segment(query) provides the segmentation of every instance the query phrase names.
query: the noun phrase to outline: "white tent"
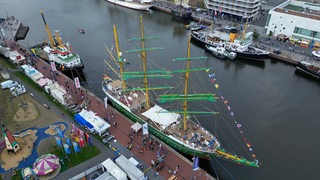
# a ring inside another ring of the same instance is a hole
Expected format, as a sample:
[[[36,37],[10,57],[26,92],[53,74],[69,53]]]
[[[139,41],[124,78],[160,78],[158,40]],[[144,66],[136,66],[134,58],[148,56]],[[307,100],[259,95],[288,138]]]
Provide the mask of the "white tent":
[[[161,107],[157,105],[155,105],[155,106],[151,108],[142,114],[150,119],[155,122],[160,124],[162,129],[164,129],[168,127],[171,124],[177,121],[177,120],[180,116],[180,115],[175,113],[171,113]]]
[[[138,132],[142,127],[143,126],[139,123],[137,122],[130,127],[136,132]]]

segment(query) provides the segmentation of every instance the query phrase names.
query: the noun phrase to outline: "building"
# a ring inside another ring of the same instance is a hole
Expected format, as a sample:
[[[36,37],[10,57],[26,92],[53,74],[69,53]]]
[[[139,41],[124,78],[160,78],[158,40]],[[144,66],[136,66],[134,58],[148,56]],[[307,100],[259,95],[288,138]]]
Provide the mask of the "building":
[[[205,6],[213,12],[219,13],[234,19],[241,20],[248,18],[249,20],[250,21],[256,18],[261,8],[261,0],[204,0]]]
[[[266,34],[271,35],[275,37],[281,34],[283,34],[289,37],[291,42],[297,41],[301,46],[301,44],[307,47],[313,46],[311,47],[319,46],[320,38],[320,0],[289,0],[270,10],[267,21],[265,26],[265,30]]]

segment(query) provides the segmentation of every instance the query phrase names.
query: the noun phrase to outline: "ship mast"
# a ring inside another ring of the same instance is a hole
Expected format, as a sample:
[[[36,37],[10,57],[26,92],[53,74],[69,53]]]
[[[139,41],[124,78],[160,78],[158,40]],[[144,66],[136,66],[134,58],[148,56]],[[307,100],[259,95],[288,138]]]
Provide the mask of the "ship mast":
[[[55,44],[50,30],[47,23],[46,22],[45,18],[44,17],[43,11],[40,11],[40,13],[42,17],[43,21],[45,25],[45,28],[49,38],[50,44],[51,47],[55,47]]]
[[[117,63],[119,64],[120,68],[120,74],[122,85],[123,91],[127,90],[126,89],[126,84],[123,77],[123,68],[122,53],[121,54],[119,46],[118,37],[117,30],[115,25],[113,25],[113,30],[115,42],[117,55]]]
[[[148,80],[147,75],[146,58],[145,44],[144,33],[144,29],[143,25],[142,16],[140,14],[140,22],[141,38],[141,47],[143,50],[141,52],[141,56],[143,67],[144,77],[143,82],[144,82],[146,97],[146,108],[149,109],[150,107],[149,97],[149,93]]]
[[[246,21],[242,35],[242,41],[244,41],[247,27],[248,23],[248,19],[247,17]]]
[[[187,71],[185,73],[185,80],[184,93],[184,97],[186,98],[187,97],[188,93],[189,78],[190,62],[190,42],[191,36],[189,36],[188,39],[188,43],[187,60],[186,69]],[[183,130],[186,131],[187,127],[187,101],[188,103],[187,99],[184,100],[183,105]]]

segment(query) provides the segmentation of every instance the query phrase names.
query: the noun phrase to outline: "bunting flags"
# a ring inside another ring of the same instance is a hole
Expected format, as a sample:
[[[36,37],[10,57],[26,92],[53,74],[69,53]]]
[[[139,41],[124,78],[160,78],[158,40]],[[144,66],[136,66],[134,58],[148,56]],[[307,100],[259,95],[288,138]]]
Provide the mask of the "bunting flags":
[[[60,138],[56,136],[55,139],[58,147],[61,147],[62,143]]]
[[[222,94],[218,89],[219,95],[220,93],[220,98],[221,98],[224,104],[228,110],[229,111],[234,123],[239,130],[240,133],[249,150],[252,154],[251,155],[256,163],[260,162],[256,159],[256,155],[252,152],[254,151],[251,145],[247,140],[247,138],[245,138],[243,130],[241,130],[242,126],[242,124],[236,121],[234,117],[234,112],[231,111],[231,108],[229,104],[229,100],[225,99],[222,95]],[[216,82],[215,74],[208,71],[208,75],[211,80],[211,81],[216,89],[220,88],[219,87],[219,86]],[[220,11],[222,11],[222,9],[220,6]],[[194,162],[195,164],[195,159]]]
[[[80,150],[79,146],[77,142],[72,142],[73,147],[75,151],[76,152],[80,152]]]
[[[63,144],[64,149],[66,154],[71,154],[71,152],[70,148],[68,144]]]
[[[193,158],[193,171],[195,171],[199,169],[199,157],[197,156]]]

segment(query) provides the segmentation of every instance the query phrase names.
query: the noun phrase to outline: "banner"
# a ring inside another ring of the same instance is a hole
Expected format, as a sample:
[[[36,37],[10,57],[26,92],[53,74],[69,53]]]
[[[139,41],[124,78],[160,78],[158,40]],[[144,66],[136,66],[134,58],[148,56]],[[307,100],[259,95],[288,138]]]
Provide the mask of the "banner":
[[[80,85],[79,78],[77,77],[75,78],[74,79],[75,87],[78,88],[82,87]]]
[[[77,142],[72,142],[73,147],[75,151],[76,152],[80,152],[80,150],[79,146]]]
[[[107,95],[104,99],[104,103],[106,110],[108,106],[107,102],[108,100],[108,99]]]
[[[83,139],[81,138],[80,137],[79,142],[80,147],[84,147],[85,145],[85,143]]]
[[[52,62],[50,63],[52,71],[56,71],[57,70],[55,64],[55,62]]]
[[[149,124],[145,123],[142,125],[143,131],[143,135],[147,135],[148,133],[148,125]]]
[[[56,136],[57,137],[55,137],[58,148],[59,146],[60,148],[62,143],[60,138]]]
[[[194,157],[193,160],[193,171],[195,171],[199,169],[199,157]]]
[[[71,154],[71,152],[70,148],[68,144],[63,144],[64,149],[66,153],[67,154]]]
[[[61,138],[65,137],[63,135],[63,133],[61,129],[58,129],[58,134],[60,138]]]
[[[71,143],[69,138],[66,138],[66,142],[70,147],[71,145]]]

